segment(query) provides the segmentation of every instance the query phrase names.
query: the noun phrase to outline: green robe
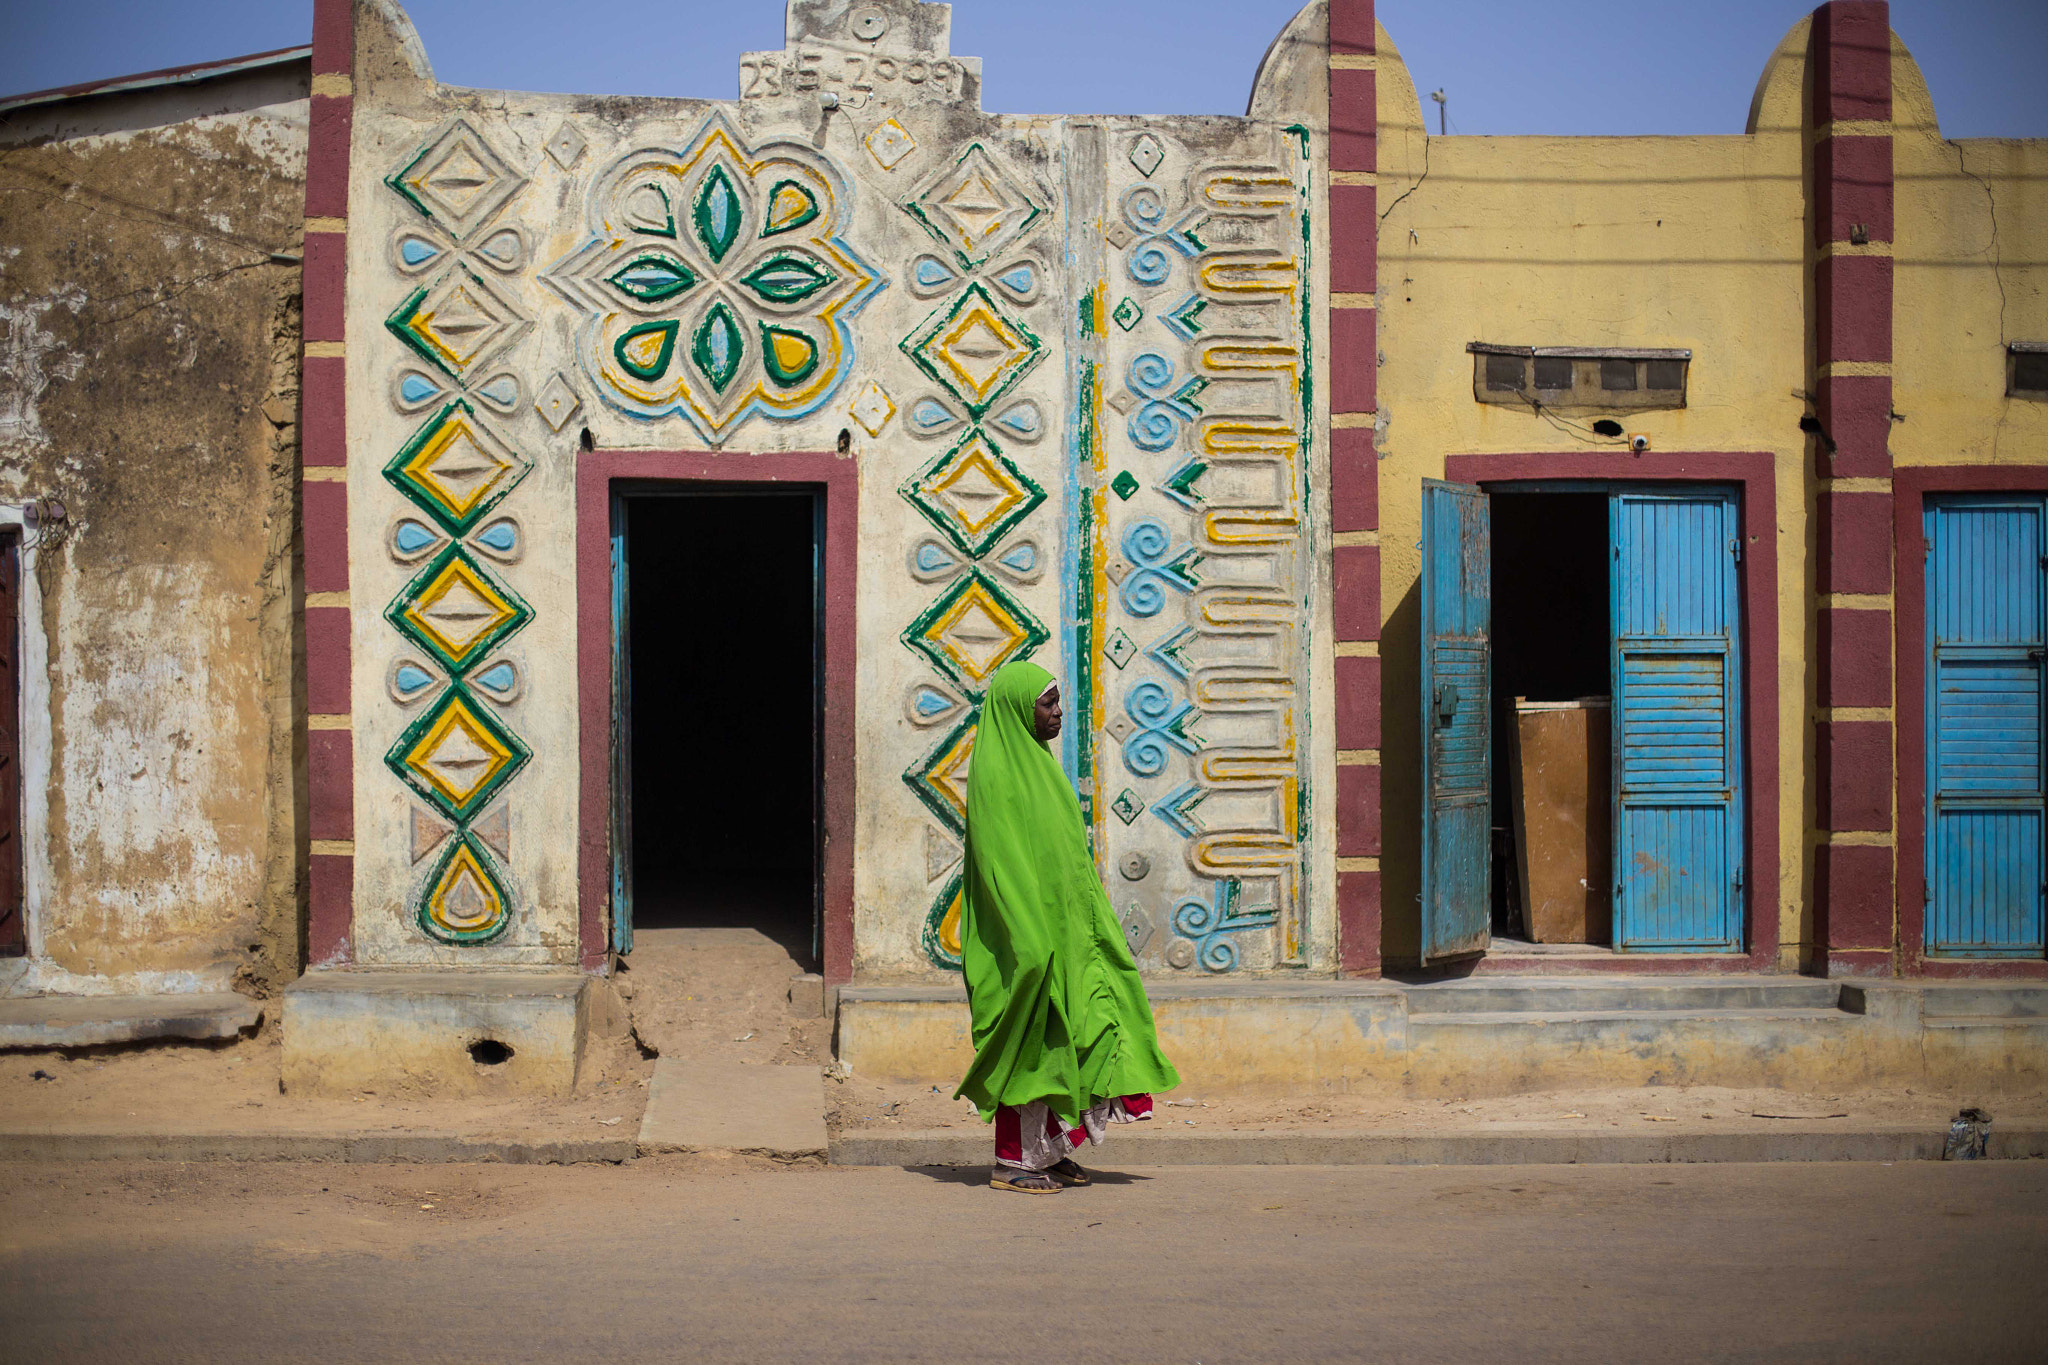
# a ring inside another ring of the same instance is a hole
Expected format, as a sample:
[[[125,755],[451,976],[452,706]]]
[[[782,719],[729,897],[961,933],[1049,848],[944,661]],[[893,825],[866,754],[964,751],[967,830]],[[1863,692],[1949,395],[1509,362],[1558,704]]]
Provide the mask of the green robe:
[[[986,1122],[998,1107],[1044,1100],[1059,1120],[1078,1127],[1081,1113],[1108,1098],[1170,1090],[1180,1077],[1159,1049],[1153,1016],[1132,956],[1093,863],[1075,791],[1046,745],[1035,736],[1035,702],[1054,678],[1038,664],[1019,661],[998,669],[986,698],[970,763],[961,942],[976,1056],[956,1093],[973,1101]]]

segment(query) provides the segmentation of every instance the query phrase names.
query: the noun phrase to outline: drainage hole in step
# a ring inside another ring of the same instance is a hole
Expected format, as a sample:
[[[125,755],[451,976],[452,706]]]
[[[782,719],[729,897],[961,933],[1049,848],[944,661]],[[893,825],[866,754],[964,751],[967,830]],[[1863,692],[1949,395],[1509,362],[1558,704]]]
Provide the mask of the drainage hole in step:
[[[470,1044],[469,1052],[473,1060],[480,1065],[489,1066],[497,1066],[509,1060],[514,1054],[514,1050],[509,1046],[494,1039],[482,1039]]]

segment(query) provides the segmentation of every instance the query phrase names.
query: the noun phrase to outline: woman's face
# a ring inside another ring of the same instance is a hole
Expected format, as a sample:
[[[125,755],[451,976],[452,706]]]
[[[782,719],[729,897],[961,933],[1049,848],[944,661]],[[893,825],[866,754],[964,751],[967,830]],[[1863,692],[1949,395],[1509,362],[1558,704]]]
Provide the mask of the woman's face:
[[[1062,727],[1063,717],[1058,689],[1054,685],[1039,696],[1035,704],[1035,736],[1042,742],[1050,741],[1058,736]]]

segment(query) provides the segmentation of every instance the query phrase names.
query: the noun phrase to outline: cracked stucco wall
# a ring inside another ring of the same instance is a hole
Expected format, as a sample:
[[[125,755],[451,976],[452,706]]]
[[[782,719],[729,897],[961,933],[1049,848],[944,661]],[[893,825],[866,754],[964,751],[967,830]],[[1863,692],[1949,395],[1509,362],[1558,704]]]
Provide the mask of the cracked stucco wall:
[[[10,989],[76,991],[243,989],[264,995],[297,974],[299,929],[293,649],[300,246],[307,114],[304,65],[193,91],[77,101],[0,120],[0,505],[56,497],[69,517],[30,541],[34,596],[24,603],[48,648],[47,667],[23,682],[26,731],[42,752],[44,780],[29,784],[29,962]]]

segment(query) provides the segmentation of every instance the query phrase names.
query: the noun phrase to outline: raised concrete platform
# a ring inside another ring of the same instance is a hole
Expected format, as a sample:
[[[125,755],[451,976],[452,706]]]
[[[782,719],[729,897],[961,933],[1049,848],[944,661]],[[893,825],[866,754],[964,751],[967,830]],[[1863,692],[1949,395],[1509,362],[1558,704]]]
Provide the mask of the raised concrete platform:
[[[165,1039],[207,1040],[232,1038],[261,1023],[264,1012],[261,1002],[230,992],[199,994],[96,996],[35,996],[0,999],[0,1049],[59,1049]]]
[[[828,1150],[822,1074],[818,1067],[765,1065],[663,1058],[657,1060],[638,1140],[639,1153],[715,1151],[762,1155],[788,1160],[821,1160]]]
[[[569,1094],[574,1086],[587,1032],[586,976],[575,971],[457,972],[344,969],[307,974],[284,991],[282,1018],[282,1077],[285,1090],[293,1094],[402,1093],[448,1095]]]
[[[1235,1132],[1192,1134],[1148,1126],[1115,1129],[1103,1147],[1088,1147],[1076,1156],[1084,1166],[1114,1169],[1160,1165],[1492,1165],[1827,1161],[1912,1161],[1941,1159],[1946,1129],[1938,1126],[1894,1126],[1843,1132],[1569,1132],[1538,1128],[1443,1134],[1420,1131]],[[831,1143],[831,1164],[855,1166],[985,1166],[991,1161],[988,1130],[950,1130],[846,1136]],[[2037,1127],[2001,1129],[1994,1123],[1986,1155],[1993,1159],[2048,1158],[2048,1131]]]
[[[1383,1090],[1422,1095],[1484,1096],[1563,1088],[1679,1084],[1805,1089],[1928,1082],[1986,1087],[1993,1093],[2048,1084],[2048,987],[2029,983],[1850,983],[1801,977],[1599,977],[1490,976],[1415,983],[1258,978],[1148,981],[1163,1046],[1193,1089],[1236,1093]],[[839,996],[839,1054],[859,1075],[886,1082],[951,1084],[972,1057],[965,997],[960,986],[843,987]]]

